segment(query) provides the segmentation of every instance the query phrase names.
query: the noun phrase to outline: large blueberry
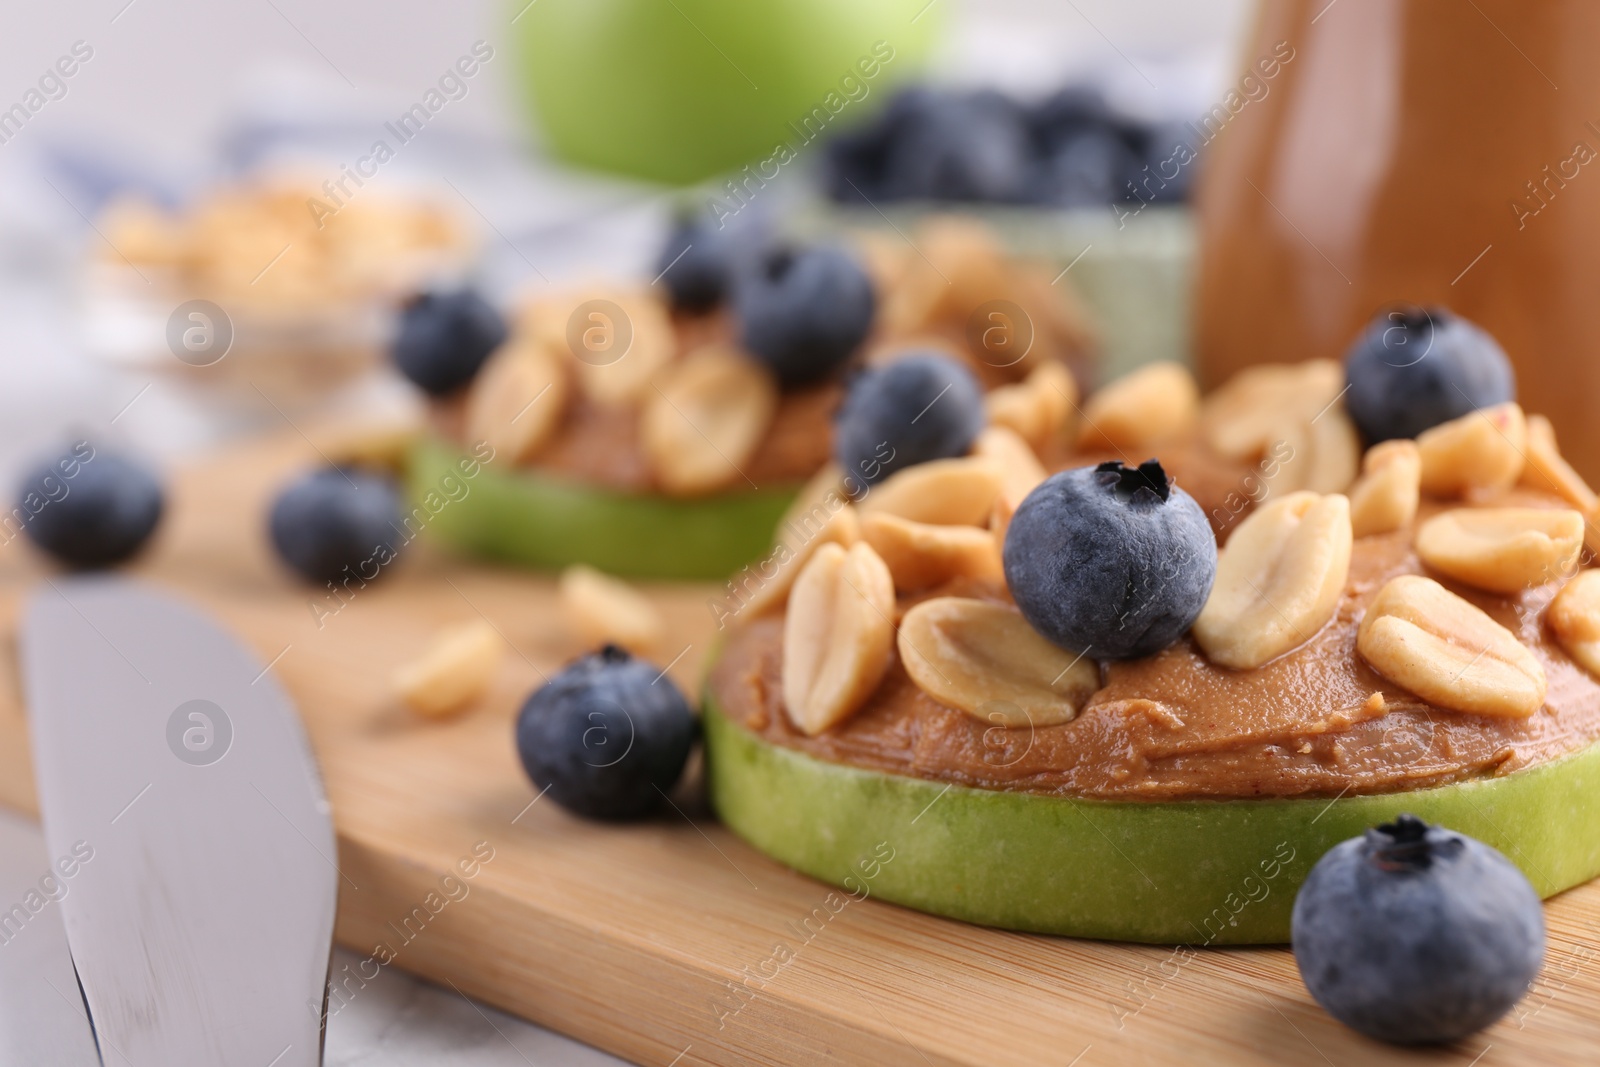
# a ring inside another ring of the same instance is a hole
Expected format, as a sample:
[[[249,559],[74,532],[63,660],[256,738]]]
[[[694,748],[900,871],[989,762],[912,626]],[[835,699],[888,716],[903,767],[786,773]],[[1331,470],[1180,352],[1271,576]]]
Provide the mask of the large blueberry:
[[[272,505],[268,528],[273,545],[282,559],[304,577],[313,582],[371,581],[395,558],[405,533],[401,526],[401,497],[391,479],[353,469],[336,467],[319,469],[298,479],[282,491]]]
[[[885,155],[883,180],[885,191],[895,199],[1004,202],[1019,200],[1027,190],[1033,163],[1033,146],[1029,130],[1016,104],[997,92],[934,94],[919,108],[903,118]]]
[[[983,392],[974,374],[955,358],[932,352],[922,352],[903,356],[886,365],[857,374],[834,420],[834,457],[846,475],[870,485],[906,467],[927,461],[964,455],[984,425]]]
[[[1348,389],[1343,402],[1368,444],[1395,438],[1413,438],[1432,427],[1476,410],[1516,399],[1512,366],[1498,343],[1484,329],[1448,311],[1436,308],[1414,308],[1385,312],[1372,319],[1345,356]]]
[[[1217,546],[1203,510],[1187,493],[1173,485],[1159,462],[1150,460],[1133,469],[1115,461],[1057,473],[1039,485],[1018,507],[1004,540],[1003,561],[1007,582],[1018,607],[1034,628],[1057,645],[1101,659],[1129,659],[1156,653],[1181,637],[1202,610],[1216,576]]]
[[[528,777],[564,808],[582,817],[617,820],[635,818],[648,813],[679,780],[697,734],[697,722],[684,696],[656,665],[634,658],[618,646],[609,646],[579,659],[533,692],[522,707],[516,726],[516,746]]]
[[[492,351],[505,341],[508,329],[499,313],[477,293],[470,290],[425,293],[411,300],[401,311],[398,332],[391,351],[395,365],[410,380],[433,397],[452,393],[470,382]]]
[[[775,374],[783,386],[796,386],[820,380],[839,368],[854,352],[866,336],[872,322],[876,300],[870,279],[853,257],[837,247],[823,245],[804,248],[773,248],[749,272],[740,274],[735,291],[735,308],[745,348]]]
[[[13,516],[19,518],[27,535],[37,546],[67,566],[81,568],[111,567],[133,556],[147,541],[163,514],[163,492],[159,481],[147,467],[82,441],[70,451],[33,469],[20,486]]]
[[[1403,1044],[1447,1043],[1484,1028],[1506,1013],[1526,992],[1539,969],[1544,953],[1544,926],[1540,899],[1523,874],[1497,850],[1472,838],[1404,816],[1336,846],[1315,865],[1295,900],[1292,915],[1292,947],[1303,979],[1312,996],[1338,1020],[1371,1037]]]
[[[730,234],[719,229],[707,218],[691,215],[678,219],[666,238],[654,269],[667,289],[674,307],[685,312],[698,313],[708,311],[722,302],[727,294],[734,270],[734,244]]]

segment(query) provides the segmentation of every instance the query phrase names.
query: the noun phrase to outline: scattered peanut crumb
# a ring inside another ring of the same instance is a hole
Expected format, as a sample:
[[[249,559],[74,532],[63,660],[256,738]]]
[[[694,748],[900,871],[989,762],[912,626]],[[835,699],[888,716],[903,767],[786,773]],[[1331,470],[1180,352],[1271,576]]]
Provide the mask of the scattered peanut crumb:
[[[482,697],[492,682],[503,654],[504,642],[493,626],[484,619],[443,628],[426,652],[395,673],[395,688],[402,701],[416,713],[430,717],[443,717],[461,711]]]
[[[665,623],[654,604],[630,584],[585,565],[579,564],[565,568],[557,581],[561,613],[582,644],[589,646],[616,644],[638,655],[650,655],[660,647],[665,633]]]

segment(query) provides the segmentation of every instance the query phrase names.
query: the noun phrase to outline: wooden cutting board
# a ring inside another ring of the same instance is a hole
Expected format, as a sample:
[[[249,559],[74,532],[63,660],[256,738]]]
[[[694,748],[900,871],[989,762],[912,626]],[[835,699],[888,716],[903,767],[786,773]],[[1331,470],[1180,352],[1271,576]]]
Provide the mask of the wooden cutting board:
[[[417,545],[391,574],[339,606],[289,578],[272,558],[264,536],[265,505],[276,485],[318,458],[311,443],[295,435],[239,449],[177,474],[166,524],[135,572],[207,606],[242,635],[298,699],[324,772],[338,830],[341,885],[337,940],[367,957],[366,972],[395,965],[642,1064],[1026,1065],[1319,1064],[1593,1064],[1600,1055],[1600,883],[1573,890],[1550,903],[1548,963],[1535,989],[1510,1018],[1451,1049],[1415,1053],[1371,1043],[1338,1025],[1309,999],[1286,949],[1189,950],[1078,941],[981,929],[868,900],[829,904],[830,889],[767,860],[715,823],[691,784],[655,819],[633,826],[592,825],[536,799],[513,754],[512,718],[530,688],[578,651],[564,632],[549,579],[461,563]],[[422,722],[398,706],[387,690],[391,672],[423,650],[438,626],[484,615],[514,647],[486,703],[450,722]],[[0,801],[33,811],[33,788],[11,636],[20,600],[48,571],[20,538],[0,548],[0,648]],[[656,588],[676,642],[659,657],[682,686],[694,688],[713,635],[707,587]],[[362,996],[361,972],[337,972],[338,1001]]]

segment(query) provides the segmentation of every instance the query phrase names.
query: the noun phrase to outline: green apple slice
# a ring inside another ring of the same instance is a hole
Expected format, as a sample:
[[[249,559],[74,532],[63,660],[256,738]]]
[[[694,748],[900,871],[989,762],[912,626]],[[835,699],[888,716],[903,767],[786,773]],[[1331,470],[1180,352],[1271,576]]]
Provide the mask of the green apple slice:
[[[722,580],[769,551],[776,526],[797,492],[796,486],[733,492],[697,499],[676,499],[658,495],[623,493],[556,479],[525,470],[505,472],[483,464],[471,478],[464,475],[461,455],[452,445],[426,438],[414,445],[408,459],[407,479],[412,508],[407,524],[464,553],[541,568],[585,563],[612,574],[628,577],[691,580]]]
[[[1288,942],[1293,896],[1316,860],[1334,845],[1405,811],[1485,841],[1517,863],[1543,898],[1600,875],[1600,745],[1507,776],[1406,792],[1335,798],[1115,802],[969,788],[827,762],[764,740],[727,718],[708,694],[704,723],[709,793],[720,819],[756,848],[795,869],[850,892],[980,924],[1050,934],[1191,946]]]

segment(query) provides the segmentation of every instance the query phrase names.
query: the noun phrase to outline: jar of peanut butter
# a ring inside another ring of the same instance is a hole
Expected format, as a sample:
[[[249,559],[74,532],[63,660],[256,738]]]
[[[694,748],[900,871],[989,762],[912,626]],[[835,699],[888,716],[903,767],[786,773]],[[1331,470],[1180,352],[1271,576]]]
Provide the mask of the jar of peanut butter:
[[[1600,39],[1600,4],[1587,0],[1265,0],[1246,54],[1247,72],[1197,127],[1208,144],[1198,195],[1201,247],[1195,353],[1203,382],[1213,386],[1249,363],[1341,356],[1369,316],[1396,303],[1443,305],[1482,325],[1498,338],[1516,366],[1522,406],[1551,416],[1568,459],[1592,482],[1600,480],[1600,326],[1600,65],[1592,54]]]

